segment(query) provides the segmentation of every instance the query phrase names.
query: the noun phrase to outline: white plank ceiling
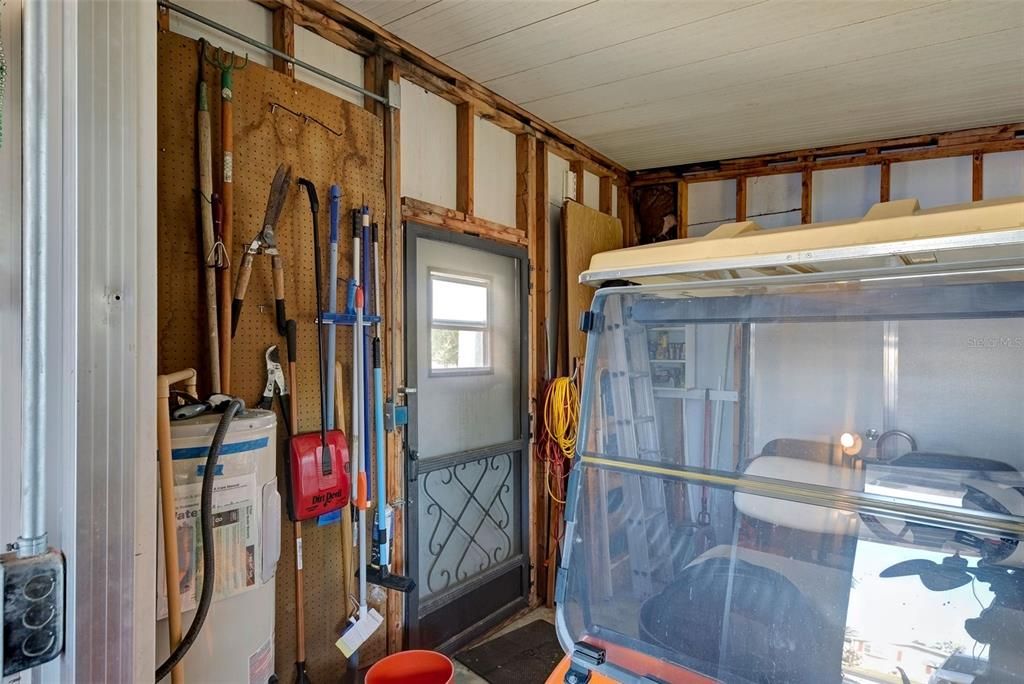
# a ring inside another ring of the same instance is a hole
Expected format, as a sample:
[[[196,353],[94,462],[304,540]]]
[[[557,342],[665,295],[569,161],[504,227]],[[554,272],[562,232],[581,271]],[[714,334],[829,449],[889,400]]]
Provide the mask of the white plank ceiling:
[[[727,158],[1024,120],[1024,0],[346,0],[346,5],[632,169]]]

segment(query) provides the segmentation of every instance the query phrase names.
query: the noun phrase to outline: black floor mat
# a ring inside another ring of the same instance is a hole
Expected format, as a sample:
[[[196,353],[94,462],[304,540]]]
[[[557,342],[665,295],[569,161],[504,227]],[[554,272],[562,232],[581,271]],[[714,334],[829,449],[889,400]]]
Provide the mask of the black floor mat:
[[[546,681],[551,672],[565,655],[558,641],[554,627],[551,623],[538,619],[509,633],[455,656],[459,661],[492,684],[523,684]]]

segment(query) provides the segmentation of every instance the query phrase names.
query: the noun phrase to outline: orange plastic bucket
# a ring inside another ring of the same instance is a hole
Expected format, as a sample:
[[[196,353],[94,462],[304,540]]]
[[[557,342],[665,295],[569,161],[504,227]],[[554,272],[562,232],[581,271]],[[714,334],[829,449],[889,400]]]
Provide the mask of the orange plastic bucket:
[[[438,652],[423,650],[411,650],[393,654],[382,659],[372,666],[366,673],[365,684],[454,684],[454,665],[450,659]]]

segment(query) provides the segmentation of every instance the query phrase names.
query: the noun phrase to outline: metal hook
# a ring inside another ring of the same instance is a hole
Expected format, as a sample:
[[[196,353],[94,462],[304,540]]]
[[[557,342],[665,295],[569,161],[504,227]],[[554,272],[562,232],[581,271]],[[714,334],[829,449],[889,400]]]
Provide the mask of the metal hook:
[[[212,58],[207,56],[208,61],[222,71],[242,70],[249,64],[249,57],[248,53],[245,54],[244,59],[239,65],[238,61],[239,57],[233,52],[229,52],[219,47],[217,47]]]

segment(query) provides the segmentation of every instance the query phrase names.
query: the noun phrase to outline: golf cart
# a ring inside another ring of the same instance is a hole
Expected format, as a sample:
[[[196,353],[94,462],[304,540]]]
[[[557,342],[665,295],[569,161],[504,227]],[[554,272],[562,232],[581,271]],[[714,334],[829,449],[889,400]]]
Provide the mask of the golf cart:
[[[923,211],[913,199],[878,204],[861,220],[764,231],[751,221],[725,225],[706,236],[597,254],[580,279],[599,288],[581,325],[588,332],[577,455],[569,480],[564,544],[556,587],[558,637],[568,655],[548,682],[735,682],[743,684],[818,684],[903,681],[924,684],[954,652],[972,660],[978,684],[1024,680],[1024,390],[1024,197]]]

